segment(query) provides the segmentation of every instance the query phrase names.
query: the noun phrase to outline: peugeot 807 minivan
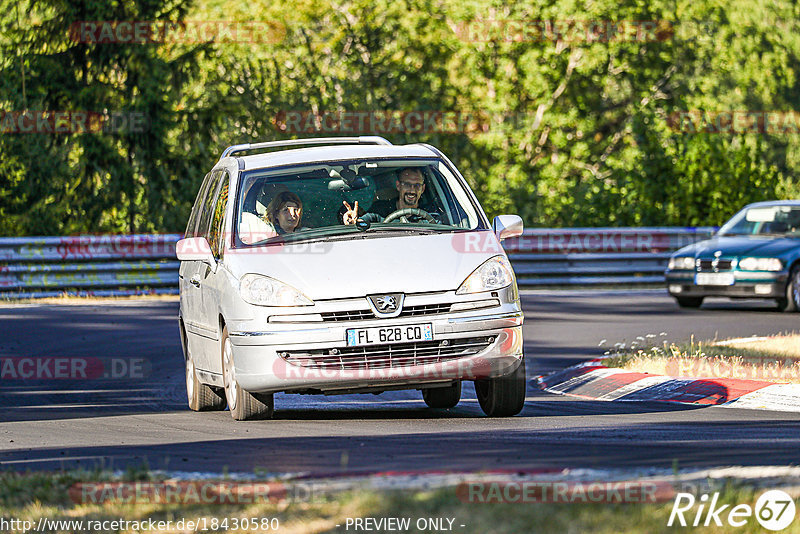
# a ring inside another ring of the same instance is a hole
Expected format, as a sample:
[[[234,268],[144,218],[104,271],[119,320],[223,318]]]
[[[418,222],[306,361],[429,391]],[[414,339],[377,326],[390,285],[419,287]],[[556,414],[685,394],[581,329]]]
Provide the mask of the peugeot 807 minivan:
[[[274,393],[326,394],[373,393],[404,389],[418,389],[430,408],[451,408],[460,401],[462,380],[474,381],[478,403],[488,416],[512,416],[522,411],[526,387],[522,332],[523,321],[515,275],[499,241],[522,234],[522,219],[513,215],[496,216],[491,225],[462,175],[438,149],[424,144],[396,146],[379,137],[305,139],[238,145],[227,148],[204,180],[191,213],[184,238],[176,245],[180,268],[180,331],[185,361],[188,402],[193,411],[229,409],[235,420],[271,418]]]

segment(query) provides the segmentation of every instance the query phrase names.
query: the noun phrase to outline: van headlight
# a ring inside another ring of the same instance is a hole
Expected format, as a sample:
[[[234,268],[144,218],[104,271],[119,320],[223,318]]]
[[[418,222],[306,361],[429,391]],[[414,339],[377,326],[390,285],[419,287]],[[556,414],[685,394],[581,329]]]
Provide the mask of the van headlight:
[[[262,306],[309,306],[315,303],[294,287],[269,277],[256,274],[245,274],[240,281],[240,294],[245,301],[252,304]]]
[[[514,273],[509,261],[505,256],[495,256],[485,262],[468,276],[458,289],[455,294],[467,294],[495,290],[506,287],[514,282]]]
[[[674,257],[669,259],[668,268],[670,270],[693,270],[695,267],[695,257]]]
[[[766,258],[746,257],[739,261],[738,266],[740,270],[751,271],[780,271],[783,267],[782,262],[777,258]]]

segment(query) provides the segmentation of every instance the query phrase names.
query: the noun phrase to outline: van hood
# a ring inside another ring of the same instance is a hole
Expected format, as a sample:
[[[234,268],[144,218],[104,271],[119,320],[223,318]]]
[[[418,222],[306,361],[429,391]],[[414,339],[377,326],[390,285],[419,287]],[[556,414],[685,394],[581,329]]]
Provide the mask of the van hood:
[[[242,248],[226,250],[225,265],[238,280],[246,273],[262,274],[291,285],[313,300],[351,298],[380,293],[417,293],[456,290],[473,271],[489,258],[505,253],[492,231],[477,231],[426,235],[360,234],[346,239]]]

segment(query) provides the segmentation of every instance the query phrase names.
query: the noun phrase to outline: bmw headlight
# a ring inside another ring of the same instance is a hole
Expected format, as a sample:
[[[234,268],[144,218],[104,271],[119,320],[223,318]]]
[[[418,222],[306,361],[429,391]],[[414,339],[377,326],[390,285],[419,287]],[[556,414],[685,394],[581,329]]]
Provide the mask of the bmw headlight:
[[[695,267],[695,257],[671,257],[668,264],[668,269],[673,270],[693,270]]]
[[[776,258],[768,258],[746,257],[739,261],[738,266],[740,270],[751,271],[779,271],[783,269],[783,265],[780,259]]]
[[[513,270],[508,259],[504,256],[495,256],[485,262],[468,276],[458,289],[455,294],[467,294],[495,290],[503,288],[513,283],[514,279]]]
[[[255,305],[264,306],[305,306],[314,305],[313,301],[308,298],[295,288],[272,278],[256,274],[245,274],[240,281],[240,294],[245,301]]]

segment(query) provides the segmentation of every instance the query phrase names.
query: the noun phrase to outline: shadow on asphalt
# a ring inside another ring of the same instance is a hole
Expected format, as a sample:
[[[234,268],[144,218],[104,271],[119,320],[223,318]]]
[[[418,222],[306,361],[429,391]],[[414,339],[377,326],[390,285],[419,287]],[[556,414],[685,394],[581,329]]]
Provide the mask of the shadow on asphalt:
[[[773,313],[783,315],[784,312],[777,309],[777,304],[773,302],[764,302],[760,301],[756,302],[738,301],[716,301],[706,302],[697,310],[681,310],[685,312],[693,312],[701,313],[704,311],[727,312],[741,313],[743,312],[766,313]]]
[[[632,424],[567,426],[556,429],[497,429],[373,435],[331,436],[303,436],[182,441],[168,444],[66,447],[12,450],[1,453],[0,467],[11,470],[120,469],[145,465],[155,469],[201,472],[237,472],[329,474],[422,470],[470,471],[504,469],[534,469],[650,467],[672,468],[718,466],[721,458],[734,465],[789,465],[797,462],[800,443],[796,420],[746,421],[724,421],[690,421]],[[258,425],[281,425],[280,420],[237,424],[239,432]]]
[[[95,386],[73,385],[77,390],[56,389],[64,385],[50,383],[6,388],[0,397],[0,422],[79,419],[144,414],[155,414],[188,411],[183,381],[173,379],[156,385],[144,382],[117,389],[118,385]],[[334,396],[275,394],[275,419],[305,421],[454,419],[481,419],[485,417],[477,402],[472,382],[464,382],[462,400],[456,408],[448,410],[429,409],[423,403],[420,392],[413,390],[386,392],[380,395],[366,394]],[[547,417],[577,414],[628,414],[693,410],[701,406],[653,402],[607,402],[570,398],[546,393],[529,383],[526,406],[520,417]],[[539,410],[536,402],[548,399],[556,401]],[[209,413],[197,413],[195,418],[209,417]],[[560,411],[554,414],[551,410],[556,405]]]
[[[66,419],[84,419],[117,415],[125,415],[173,411],[182,409],[186,402],[182,398],[186,395],[181,388],[179,401],[176,391],[171,391],[153,384],[142,384],[120,388],[119,384],[97,385],[80,384],[76,390],[64,389],[64,384],[49,385],[24,385],[3,388],[0,398],[0,422],[61,420]]]

